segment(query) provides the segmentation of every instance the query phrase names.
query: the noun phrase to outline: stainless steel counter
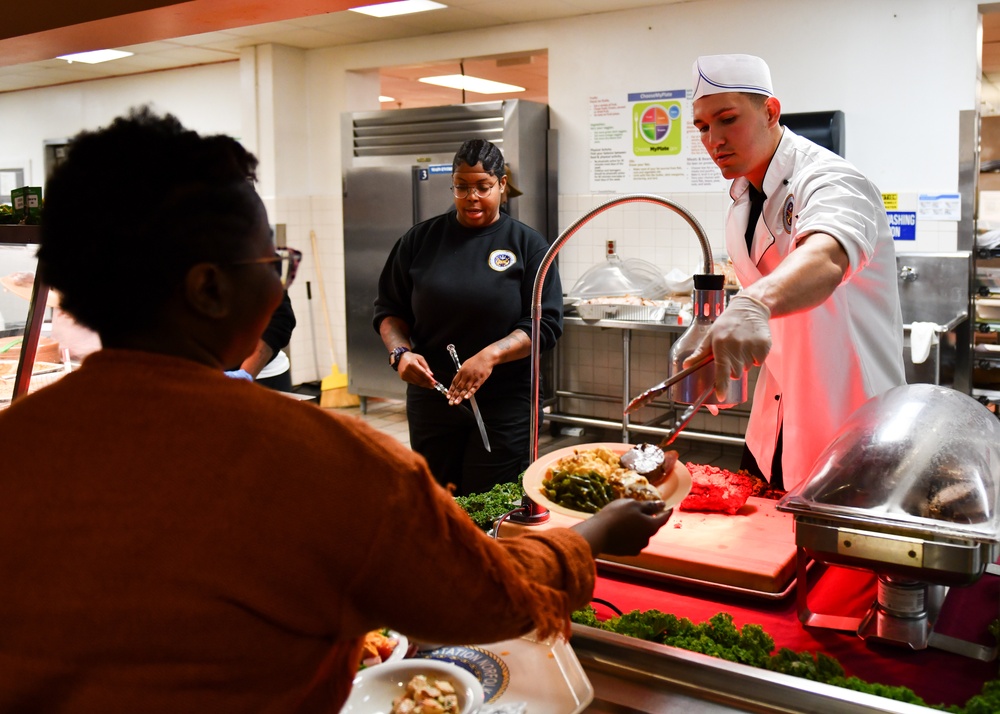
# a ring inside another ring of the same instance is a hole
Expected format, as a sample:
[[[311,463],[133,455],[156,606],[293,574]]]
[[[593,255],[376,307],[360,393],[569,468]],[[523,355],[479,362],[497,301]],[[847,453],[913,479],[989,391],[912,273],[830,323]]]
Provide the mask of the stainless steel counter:
[[[659,714],[670,711],[691,714],[726,712],[804,712],[850,714],[870,713],[925,714],[930,709],[735,663],[700,654],[574,624],[571,644],[595,690],[595,698],[585,711],[592,714]]]

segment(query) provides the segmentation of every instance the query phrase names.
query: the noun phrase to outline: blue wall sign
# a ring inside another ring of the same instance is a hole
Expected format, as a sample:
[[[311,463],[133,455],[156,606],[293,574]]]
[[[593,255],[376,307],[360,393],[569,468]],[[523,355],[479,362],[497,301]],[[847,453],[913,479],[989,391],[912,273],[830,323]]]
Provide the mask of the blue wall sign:
[[[887,216],[894,240],[906,240],[911,241],[915,240],[916,218],[916,212],[894,211],[888,211]]]

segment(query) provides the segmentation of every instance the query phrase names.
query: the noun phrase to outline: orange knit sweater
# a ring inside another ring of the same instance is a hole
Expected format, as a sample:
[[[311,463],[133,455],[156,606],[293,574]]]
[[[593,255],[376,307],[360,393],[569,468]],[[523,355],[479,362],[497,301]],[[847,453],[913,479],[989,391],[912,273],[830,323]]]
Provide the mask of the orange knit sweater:
[[[364,632],[384,625],[429,642],[458,643],[498,641],[538,628],[545,633],[566,629],[569,611],[590,601],[595,573],[588,546],[577,534],[563,529],[495,543],[479,531],[429,475],[422,458],[354,418],[336,415],[186,360],[149,353],[106,350],[91,355],[79,370],[0,413],[0,544],[0,712],[337,712],[348,695]]]

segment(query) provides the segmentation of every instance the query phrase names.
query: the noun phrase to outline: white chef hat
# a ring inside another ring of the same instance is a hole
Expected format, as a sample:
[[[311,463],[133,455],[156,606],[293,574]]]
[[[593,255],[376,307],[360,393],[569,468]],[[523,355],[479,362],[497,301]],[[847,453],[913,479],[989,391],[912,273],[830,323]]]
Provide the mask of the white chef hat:
[[[773,97],[773,92],[769,67],[760,57],[742,54],[705,55],[697,58],[693,66],[694,91],[692,100],[696,100],[703,96],[728,92],[739,92],[760,94]]]

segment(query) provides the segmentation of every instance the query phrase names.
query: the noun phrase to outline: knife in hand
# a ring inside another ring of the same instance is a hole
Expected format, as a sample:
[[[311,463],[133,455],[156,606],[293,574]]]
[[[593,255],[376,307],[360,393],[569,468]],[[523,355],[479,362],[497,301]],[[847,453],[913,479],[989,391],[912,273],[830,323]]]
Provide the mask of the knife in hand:
[[[471,395],[469,400],[484,446],[487,452],[491,452],[491,448],[487,434],[485,425],[480,412],[475,396]],[[448,344],[447,349],[457,370],[461,370],[461,364],[455,348],[453,344]]]

